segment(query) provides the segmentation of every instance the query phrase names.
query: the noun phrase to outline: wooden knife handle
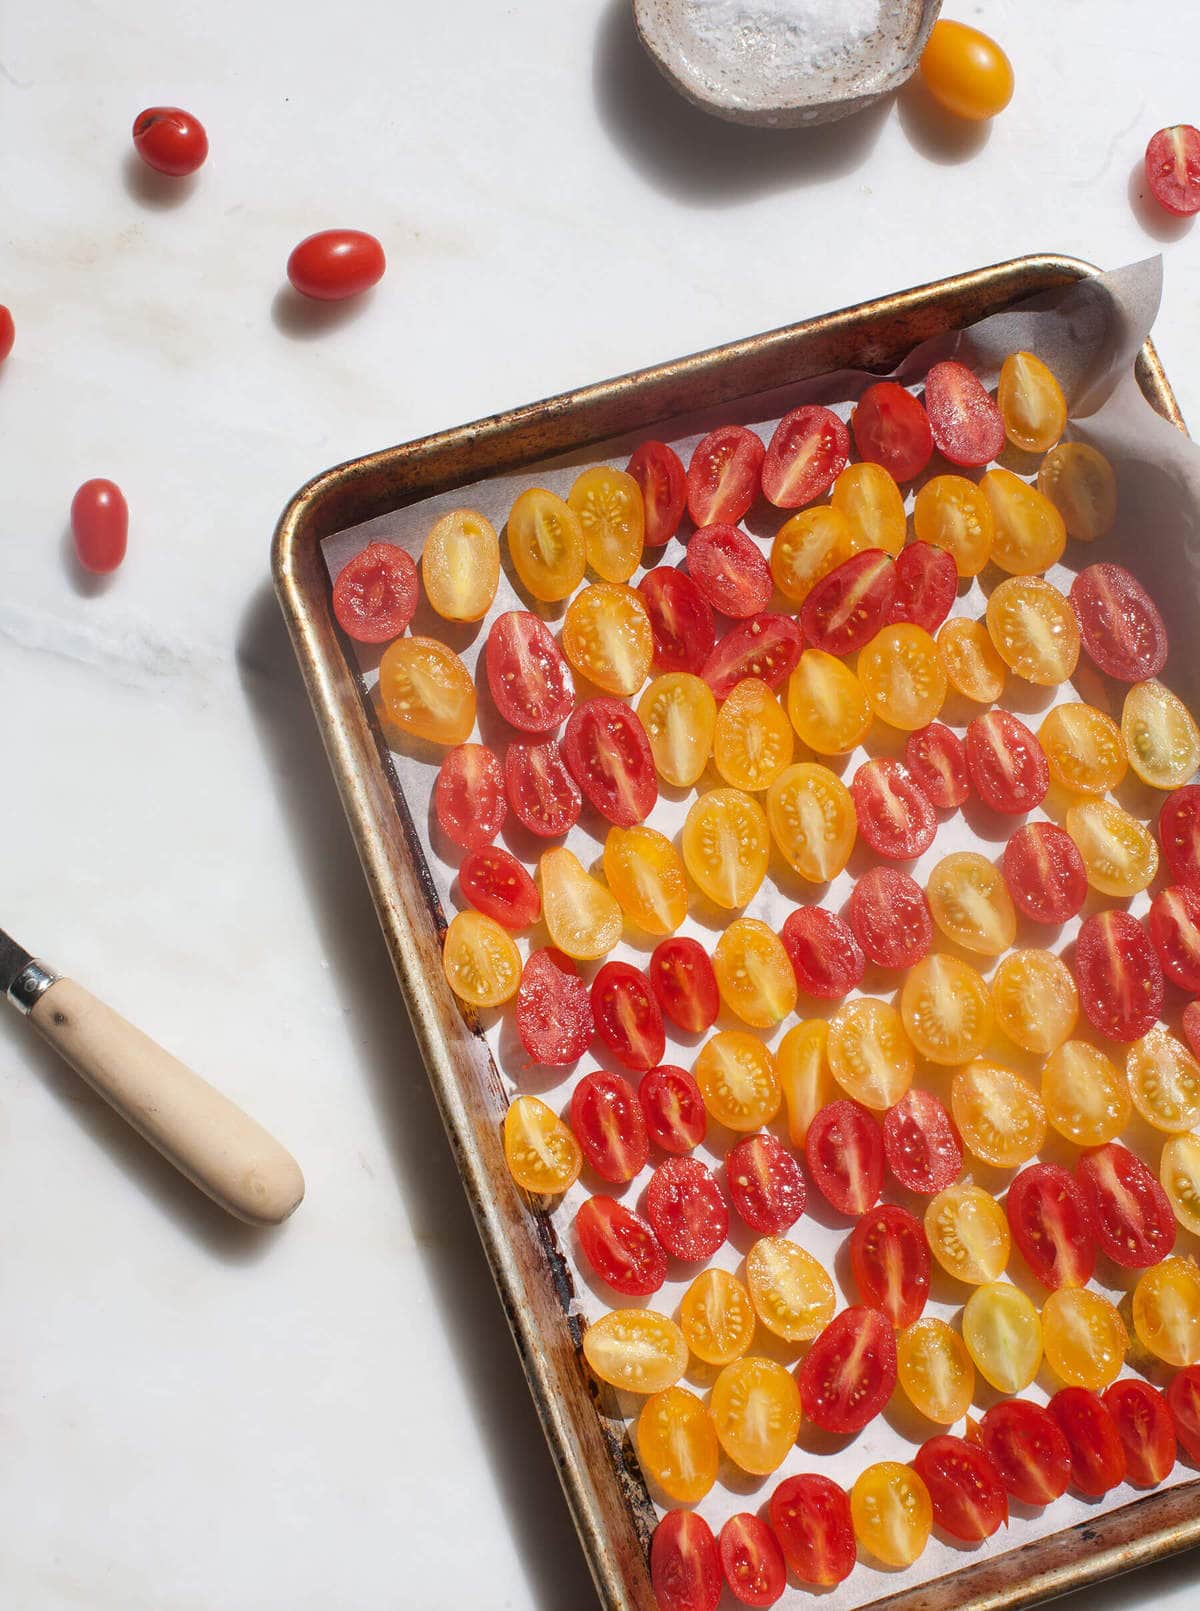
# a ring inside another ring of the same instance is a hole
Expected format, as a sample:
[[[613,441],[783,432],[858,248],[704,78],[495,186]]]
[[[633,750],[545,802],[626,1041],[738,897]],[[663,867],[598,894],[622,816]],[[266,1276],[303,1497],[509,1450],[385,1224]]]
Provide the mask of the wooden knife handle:
[[[304,1195],[304,1180],[296,1161],[270,1134],[226,1097],[73,980],[58,977],[37,999],[28,1015],[39,1032],[110,1105],[202,1191],[238,1219],[261,1225],[277,1224],[293,1212]]]

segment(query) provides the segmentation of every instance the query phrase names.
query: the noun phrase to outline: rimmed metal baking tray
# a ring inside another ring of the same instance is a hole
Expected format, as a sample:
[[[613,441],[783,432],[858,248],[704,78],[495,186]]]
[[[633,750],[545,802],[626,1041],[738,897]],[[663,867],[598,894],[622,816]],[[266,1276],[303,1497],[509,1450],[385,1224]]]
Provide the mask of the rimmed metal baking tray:
[[[1031,255],[934,282],[584,388],[353,460],[317,476],[292,498],[276,529],[273,551],[275,585],[402,992],[532,1393],[601,1601],[608,1611],[654,1611],[646,1549],[655,1514],[622,1421],[609,1418],[579,1360],[579,1323],[569,1317],[570,1277],[545,1215],[532,1211],[504,1164],[500,1129],[507,1098],[487,1047],[450,992],[439,964],[443,917],[418,834],[386,758],[386,746],[348,644],[334,622],[321,542],[337,531],[480,479],[709,408],[726,407],[762,392],[847,367],[887,372],[920,342],[978,321],[1034,294],[1061,288],[1098,271],[1082,261],[1055,255]],[[1200,1484],[1190,1481],[900,1593],[877,1598],[866,1611],[1010,1611],[1200,1543]],[[1151,406],[1182,429],[1182,418],[1151,342],[1137,358],[1137,379]]]

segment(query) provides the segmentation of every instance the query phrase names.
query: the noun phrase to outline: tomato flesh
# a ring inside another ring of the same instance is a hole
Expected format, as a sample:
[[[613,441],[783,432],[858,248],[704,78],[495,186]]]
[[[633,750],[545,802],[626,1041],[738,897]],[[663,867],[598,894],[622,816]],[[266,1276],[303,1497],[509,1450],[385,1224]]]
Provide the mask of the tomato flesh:
[[[389,641],[405,631],[416,610],[419,589],[417,568],[412,558],[405,550],[384,542],[372,542],[346,563],[334,583],[332,601],[335,618],[347,635],[359,642],[378,643]]]
[[[1200,1365],[1191,1365],[1178,1370],[1167,1387],[1166,1400],[1172,1416],[1178,1441],[1193,1462],[1200,1464]]]
[[[905,1209],[894,1205],[878,1205],[858,1220],[850,1239],[851,1266],[861,1302],[882,1312],[896,1329],[903,1329],[918,1319],[930,1294],[931,1256],[921,1223]]]
[[[10,310],[7,306],[0,304],[0,363],[7,359],[13,348],[15,337],[15,327],[13,318]]]
[[[507,811],[504,773],[494,753],[484,745],[469,743],[450,749],[442,762],[434,788],[434,807],[439,829],[455,844],[465,849],[477,850],[490,843],[502,825]]]
[[[722,638],[706,659],[700,673],[718,700],[725,699],[739,681],[754,677],[775,690],[785,681],[799,660],[803,644],[802,628],[790,617],[765,611],[738,624]]]
[[[292,250],[287,263],[287,276],[295,290],[312,299],[324,301],[337,301],[361,294],[381,280],[386,269],[386,260],[382,246],[376,238],[362,231],[337,229],[319,232],[304,239]]]
[[[943,1104],[929,1091],[913,1087],[885,1113],[883,1120],[883,1138],[887,1164],[899,1184],[909,1190],[924,1195],[932,1195],[944,1190],[958,1180],[962,1171],[962,1151],[954,1126]]]
[[[1164,979],[1156,951],[1141,924],[1126,911],[1110,909],[1085,918],[1075,944],[1074,971],[1081,1004],[1094,1027],[1116,1041],[1131,1042],[1146,1034],[1160,1016],[1165,993]]]
[[[970,795],[971,785],[965,747],[959,736],[943,724],[936,722],[909,734],[905,745],[904,760],[914,780],[937,810],[952,810],[963,804]]]
[[[626,467],[626,472],[636,480],[642,493],[644,514],[644,540],[647,546],[657,547],[666,543],[676,532],[687,501],[686,471],[676,453],[664,443],[648,439],[635,449]]]
[[[628,1081],[619,1075],[598,1071],[585,1076],[574,1089],[570,1109],[570,1124],[586,1160],[602,1179],[617,1183],[632,1179],[646,1163],[649,1147],[642,1110]]]
[[[954,359],[934,364],[926,376],[924,401],[934,442],[944,458],[959,466],[979,467],[998,457],[1005,446],[1005,432],[999,409],[975,374],[965,365]]]
[[[892,1326],[883,1314],[864,1306],[852,1306],[840,1312],[816,1338],[796,1374],[805,1418],[827,1432],[842,1434],[857,1433],[877,1415],[889,1399],[896,1383],[896,1349]]]
[[[989,1455],[1010,1495],[1025,1504],[1043,1506],[1064,1494],[1071,1480],[1071,1454],[1066,1438],[1057,1421],[1041,1406],[1021,1399],[1007,1399],[993,1405],[976,1425],[969,1424],[968,1436]]]
[[[1153,899],[1147,919],[1148,929],[1166,976],[1184,989],[1194,994],[1200,993],[1200,889],[1181,884],[1162,889]]]
[[[572,960],[553,948],[545,947],[532,953],[525,964],[516,1000],[515,1019],[520,1040],[533,1063],[550,1066],[566,1066],[574,1062],[586,1052],[595,1033],[588,989]]]
[[[720,1186],[708,1168],[696,1158],[675,1156],[656,1168],[646,1188],[644,1206],[645,1213],[660,1243],[671,1257],[688,1262],[710,1259],[725,1241],[729,1226],[728,1211]]]
[[[591,1006],[597,1033],[622,1064],[633,1071],[646,1072],[660,1064],[665,1050],[665,1035],[661,1011],[646,977],[642,972],[626,963],[615,961],[606,963],[597,972],[591,987]]]
[[[840,1000],[861,982],[865,969],[865,960],[851,929],[844,919],[822,907],[810,906],[797,909],[786,918],[780,937],[791,961],[799,989],[809,995],[824,1000]]]
[[[1086,1497],[1100,1497],[1115,1487],[1124,1479],[1126,1468],[1124,1449],[1112,1416],[1100,1398],[1092,1391],[1079,1387],[1066,1387],[1050,1398],[1048,1409],[1064,1434],[1070,1454],[1072,1484]]]
[[[911,1463],[927,1487],[936,1524],[951,1536],[966,1542],[976,1542],[991,1536],[1008,1518],[1008,1496],[999,1470],[984,1449],[951,1435],[941,1433],[923,1444]]]
[[[645,820],[658,798],[657,779],[651,748],[644,727],[630,707],[613,698],[598,696],[576,707],[567,722],[562,741],[563,757],[569,770],[583,794],[598,813],[617,826],[628,827]]]
[[[1076,1166],[1076,1175],[1091,1231],[1101,1250],[1121,1268],[1142,1269],[1158,1263],[1170,1253],[1176,1240],[1176,1221],[1166,1192],[1140,1159],[1127,1148],[1113,1141],[1101,1148],[1085,1153]]]
[[[700,673],[716,641],[716,627],[712,608],[691,576],[672,567],[660,566],[643,576],[638,586],[650,622],[653,641],[653,664],[659,671]]]
[[[725,1162],[726,1181],[735,1209],[750,1228],[765,1235],[782,1236],[803,1214],[806,1198],[804,1177],[795,1159],[772,1134],[765,1132],[743,1137],[730,1149]]]
[[[798,508],[825,494],[845,467],[849,456],[849,432],[840,418],[829,409],[816,405],[804,405],[785,415],[774,431],[762,465],[762,488],[767,498],[779,508]]]
[[[678,1028],[689,1034],[700,1034],[712,1026],[720,1010],[719,988],[710,957],[698,941],[689,937],[675,936],[662,941],[653,952],[648,971],[652,988],[663,1012]]]
[[[540,914],[541,904],[536,884],[526,869],[511,853],[499,846],[489,845],[469,852],[460,865],[458,879],[463,896],[471,906],[512,930],[521,930],[535,922]]]
[[[938,822],[932,804],[901,762],[891,758],[876,758],[865,762],[857,771],[851,785],[859,836],[878,854],[892,860],[910,860],[923,854],[933,842]]]
[[[995,709],[973,719],[967,728],[966,749],[968,767],[973,785],[983,801],[995,811],[1006,814],[1023,814],[1041,804],[1049,786],[1049,770],[1045,755],[1036,737],[1023,722],[1006,710]]]
[[[651,1581],[659,1611],[716,1611],[723,1587],[721,1566],[716,1542],[707,1523],[693,1510],[672,1510],[659,1523],[652,1537],[650,1555]]]
[[[585,1257],[597,1276],[616,1291],[628,1296],[648,1296],[662,1287],[667,1271],[666,1258],[649,1225],[624,1205],[607,1196],[595,1196],[586,1200],[576,1213],[575,1228]]]
[[[1157,835],[1173,879],[1178,883],[1200,886],[1200,785],[1188,784],[1168,794],[1158,818]]]
[[[578,819],[581,807],[580,791],[567,769],[557,743],[550,742],[540,745],[510,744],[505,755],[505,793],[513,813],[527,830],[540,837],[555,837],[565,834]]]
[[[695,1148],[704,1138],[707,1131],[707,1112],[700,1089],[690,1074],[675,1065],[661,1065],[644,1076],[638,1088],[638,1095],[650,1139],[663,1150],[673,1154],[685,1154]]]
[[[927,954],[932,943],[933,927],[924,891],[908,874],[891,867],[874,867],[856,881],[847,905],[847,918],[854,936],[867,959],[878,966],[894,969],[903,969],[912,966]]]
[[[734,618],[744,619],[763,611],[772,597],[774,585],[765,556],[752,539],[736,527],[728,524],[714,524],[697,530],[689,540],[687,552],[688,573],[712,609]]]
[[[1013,1237],[1033,1275],[1046,1288],[1085,1287],[1093,1274],[1096,1256],[1084,1196],[1068,1170],[1055,1163],[1037,1163],[1022,1170],[1011,1183],[1004,1203]]]
[[[769,1504],[770,1523],[780,1543],[792,1572],[804,1583],[819,1586],[832,1586],[844,1580],[856,1565],[856,1549],[849,1498],[844,1489],[829,1477],[807,1473],[784,1479],[773,1492]]]
[[[805,1158],[809,1174],[819,1191],[836,1211],[849,1216],[861,1215],[874,1206],[882,1189],[884,1170],[884,1146],[879,1125],[871,1113],[857,1103],[844,1099],[827,1104],[811,1121],[805,1141]]]
[[[1069,600],[1078,620],[1084,647],[1100,669],[1118,680],[1133,683],[1156,677],[1165,664],[1168,648],[1167,634],[1162,618],[1148,594],[1127,570],[1114,563],[1096,563],[1079,572],[1070,589]]]
[[[895,574],[896,588],[888,616],[890,622],[909,622],[933,634],[948,617],[957,593],[958,573],[954,557],[948,550],[919,541],[906,544],[896,560]]]
[[[208,139],[203,125],[191,114],[178,107],[151,107],[139,113],[132,127],[133,144],[138,154],[147,165],[159,172],[172,177],[182,177],[197,171],[208,155]]]
[[[1176,216],[1190,216],[1200,212],[1200,130],[1190,124],[1164,127],[1151,137],[1145,152],[1145,169],[1148,183],[1157,203]]]
[[[837,657],[855,653],[869,642],[888,619],[896,589],[897,566],[891,555],[878,548],[870,548],[851,555],[814,585],[801,606],[800,619],[805,643]]]
[[[1047,821],[1024,824],[1014,832],[1006,845],[1001,864],[1004,880],[1015,905],[1028,917],[1041,924],[1061,924],[1078,913],[1087,897],[1088,887],[1086,868],[1078,848],[1064,829]]]
[[[770,1607],[778,1601],[786,1586],[786,1564],[782,1550],[769,1526],[759,1517],[750,1513],[739,1513],[729,1518],[721,1529],[718,1542],[720,1560],[726,1583],[739,1603],[753,1607]]]
[[[499,714],[515,728],[535,734],[548,733],[566,719],[575,705],[575,692],[569,668],[549,630],[538,617],[527,611],[508,611],[495,618],[486,643],[485,665],[489,689]]]
[[[736,524],[748,511],[759,491],[764,455],[763,444],[756,434],[742,426],[729,425],[717,428],[700,441],[694,451],[686,474],[688,510],[695,525],[701,527],[717,523]]]
[[[1176,1459],[1176,1433],[1170,1410],[1162,1395],[1147,1382],[1130,1378],[1111,1383],[1102,1396],[1104,1404],[1112,1417],[1125,1454],[1126,1465],[1125,1480],[1135,1486],[1146,1488],[1156,1486],[1170,1474]]]
[[[859,458],[880,464],[899,482],[915,479],[926,467],[933,453],[933,441],[928,418],[922,404],[904,387],[892,380],[873,383],[864,391],[851,415],[851,425]]]

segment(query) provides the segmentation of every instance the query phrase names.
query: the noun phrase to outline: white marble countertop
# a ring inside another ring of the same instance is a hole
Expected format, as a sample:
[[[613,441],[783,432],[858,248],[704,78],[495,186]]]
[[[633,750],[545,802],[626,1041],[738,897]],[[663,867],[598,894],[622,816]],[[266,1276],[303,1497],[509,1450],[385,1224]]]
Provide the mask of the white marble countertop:
[[[336,460],[542,395],[903,286],[1035,249],[1068,252],[1110,267],[1162,248],[1168,265],[1158,344],[1186,413],[1200,418],[1200,235],[1145,212],[1130,181],[1148,136],[1160,124],[1196,118],[1200,48],[1188,0],[1131,10],[1126,0],[972,0],[950,11],[994,31],[1015,60],[1017,99],[991,131],[948,130],[910,98],[813,135],[734,130],[687,108],[640,56],[622,0],[529,4],[346,0],[331,14],[250,0],[164,5],[66,0],[10,7],[0,48],[0,140],[5,174],[0,296],[17,318],[17,349],[0,374],[0,678],[6,711],[1,922],[145,1025],[275,1128],[305,1166],[309,1200],[279,1235],[244,1232],[181,1183],[6,1014],[0,1027],[0,1601],[7,1611],[370,1611],[585,1607],[590,1587],[409,1033],[268,583],[268,542],[278,511],[299,483]],[[374,231],[389,251],[389,275],[360,306],[300,309],[280,287],[288,250],[312,229],[345,224]],[[108,585],[83,585],[63,544],[71,493],[94,474],[118,480],[133,512],[129,561]],[[207,123],[212,156],[194,182],[156,184],[128,152],[133,114],[156,100],[186,105]],[[1200,1565],[1187,1559],[1089,1594],[1089,1610],[1145,1603],[1194,1604]]]

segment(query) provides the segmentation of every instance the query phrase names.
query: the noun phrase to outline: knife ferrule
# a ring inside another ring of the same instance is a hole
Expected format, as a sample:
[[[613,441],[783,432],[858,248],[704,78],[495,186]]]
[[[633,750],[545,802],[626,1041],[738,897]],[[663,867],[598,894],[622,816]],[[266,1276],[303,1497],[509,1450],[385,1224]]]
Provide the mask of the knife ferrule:
[[[14,978],[7,991],[7,999],[20,1013],[29,1016],[40,997],[61,977],[36,959],[31,959]]]

